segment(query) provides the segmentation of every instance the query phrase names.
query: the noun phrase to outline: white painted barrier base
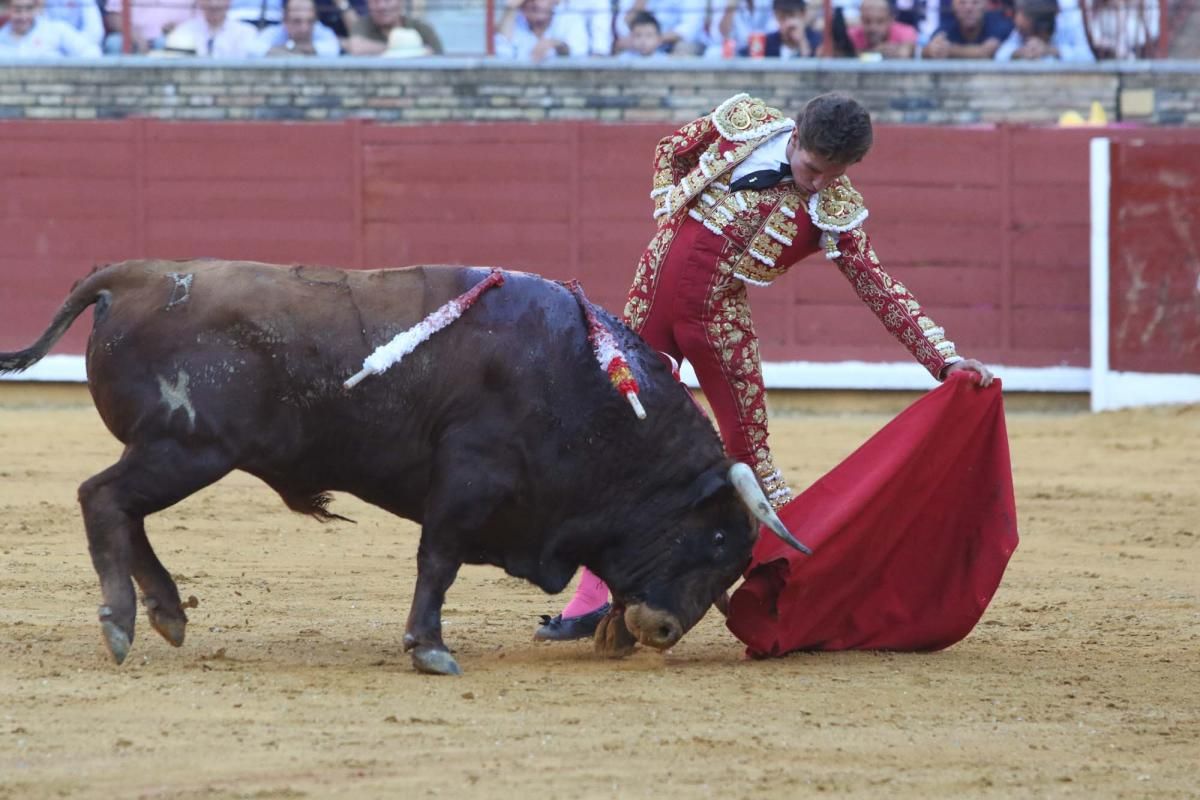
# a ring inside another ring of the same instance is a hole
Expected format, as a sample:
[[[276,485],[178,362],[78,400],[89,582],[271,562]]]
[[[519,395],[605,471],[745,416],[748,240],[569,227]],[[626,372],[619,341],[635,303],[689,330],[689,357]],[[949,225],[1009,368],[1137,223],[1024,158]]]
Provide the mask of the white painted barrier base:
[[[1091,392],[1091,410],[1095,412],[1140,406],[1200,403],[1200,375],[1186,374],[1164,374],[1109,371],[1095,376]]]
[[[86,382],[85,360],[83,356],[59,355],[49,355],[26,371],[16,374],[0,375],[0,380],[15,381],[58,382]]]

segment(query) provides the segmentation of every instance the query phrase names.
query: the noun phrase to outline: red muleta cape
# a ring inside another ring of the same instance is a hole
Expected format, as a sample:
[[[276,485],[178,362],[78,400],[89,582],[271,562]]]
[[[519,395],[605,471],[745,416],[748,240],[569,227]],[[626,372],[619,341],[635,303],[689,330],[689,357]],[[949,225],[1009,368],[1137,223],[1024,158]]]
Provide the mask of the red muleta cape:
[[[849,457],[778,512],[791,532],[813,549],[812,557],[798,553],[764,530],[757,543],[743,583],[732,596],[726,624],[753,657],[779,656],[797,650],[871,649],[925,651],[946,648],[968,635],[985,610],[1019,541],[1000,380],[985,389],[975,384],[975,374],[957,373],[902,412]]]

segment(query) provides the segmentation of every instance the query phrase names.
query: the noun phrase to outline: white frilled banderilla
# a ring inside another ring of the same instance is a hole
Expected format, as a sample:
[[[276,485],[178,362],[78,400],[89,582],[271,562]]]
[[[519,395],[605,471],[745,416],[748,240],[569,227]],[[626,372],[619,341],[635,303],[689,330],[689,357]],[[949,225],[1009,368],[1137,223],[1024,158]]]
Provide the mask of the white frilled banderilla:
[[[487,289],[504,284],[503,270],[493,269],[486,278],[459,296],[449,301],[427,316],[418,324],[394,337],[391,341],[377,348],[364,360],[362,369],[344,382],[344,387],[349,391],[368,376],[380,374],[397,364],[423,342],[458,319]],[[588,327],[588,338],[599,366],[605,372],[614,388],[627,399],[639,419],[646,419],[646,413],[638,397],[639,387],[630,367],[614,336],[598,317],[576,280],[564,284],[574,296],[584,314]]]
[[[619,347],[613,334],[600,320],[585,295],[578,281],[572,280],[565,284],[575,297],[584,313],[588,326],[588,336],[595,356],[601,368],[607,375],[615,390],[627,399],[638,418],[642,420],[646,419],[646,413],[639,399],[639,387],[627,360]]]

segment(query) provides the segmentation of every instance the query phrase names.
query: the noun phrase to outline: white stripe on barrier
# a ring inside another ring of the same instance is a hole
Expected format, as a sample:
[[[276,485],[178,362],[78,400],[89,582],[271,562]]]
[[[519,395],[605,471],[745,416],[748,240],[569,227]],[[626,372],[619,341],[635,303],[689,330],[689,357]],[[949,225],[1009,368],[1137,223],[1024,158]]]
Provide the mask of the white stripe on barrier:
[[[1090,140],[1089,188],[1090,192],[1090,317],[1091,411],[1100,411],[1108,407],[1107,386],[1109,367],[1109,269],[1110,239],[1109,224],[1111,181],[1111,144],[1108,138],[1098,137]]]

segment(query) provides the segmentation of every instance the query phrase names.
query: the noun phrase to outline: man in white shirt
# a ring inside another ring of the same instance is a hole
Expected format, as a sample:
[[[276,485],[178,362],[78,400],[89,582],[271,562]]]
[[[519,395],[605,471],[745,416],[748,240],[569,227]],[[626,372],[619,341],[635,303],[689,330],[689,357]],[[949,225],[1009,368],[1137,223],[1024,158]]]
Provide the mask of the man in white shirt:
[[[8,0],[7,9],[0,2],[0,16],[6,11],[10,20],[0,29],[0,57],[54,57],[58,56],[79,57],[101,56],[99,44],[88,41],[81,33],[62,21],[48,18],[42,12],[40,0]]]
[[[584,53],[575,53],[580,55],[608,56],[612,54],[614,41],[613,34],[613,12],[608,0],[563,0],[557,11],[558,14],[578,16],[582,22],[588,36],[588,50]]]
[[[224,58],[243,58],[257,53],[257,31],[253,26],[227,16],[231,0],[197,0],[198,14],[179,24],[172,32],[171,36],[182,41],[193,42],[197,55]]]
[[[1078,63],[1095,63],[1095,58],[1080,22],[1070,17],[1064,18],[1057,0],[1018,0],[1013,31],[998,48],[994,57],[996,61],[1029,60],[1053,60]]]
[[[339,41],[334,31],[318,22],[314,0],[289,0],[284,11],[283,24],[266,27],[259,33],[256,53],[268,56],[308,55],[335,57],[341,53]]]
[[[494,41],[495,54],[499,57],[538,63],[557,57],[587,55],[589,48],[588,34],[582,19],[576,15],[556,13],[557,0],[507,0],[504,11],[498,23]]]
[[[105,33],[102,15],[95,0],[46,0],[43,11],[44,16],[49,19],[55,19],[67,24],[82,34],[84,38],[98,46],[102,45]]]

